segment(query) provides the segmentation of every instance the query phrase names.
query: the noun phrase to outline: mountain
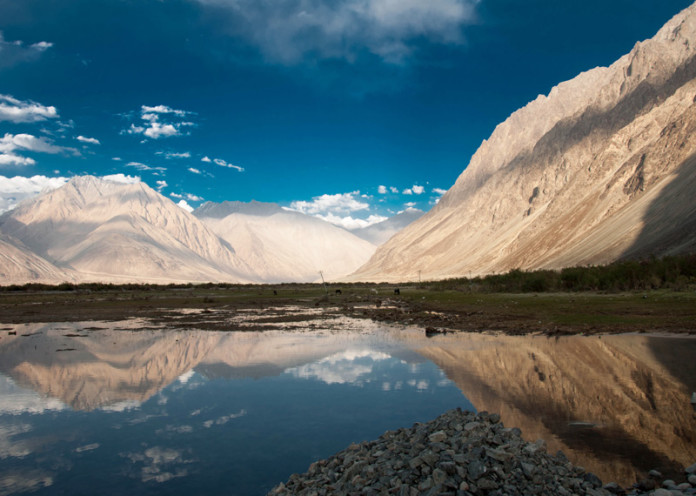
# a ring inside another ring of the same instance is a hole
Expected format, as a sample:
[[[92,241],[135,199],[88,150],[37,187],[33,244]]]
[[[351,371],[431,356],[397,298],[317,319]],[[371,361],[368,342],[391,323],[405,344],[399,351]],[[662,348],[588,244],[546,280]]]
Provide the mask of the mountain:
[[[418,209],[412,208],[407,209],[381,222],[362,228],[350,230],[353,234],[377,246],[381,245],[387,241],[397,233],[422,216],[424,212]]]
[[[16,239],[0,234],[0,281],[10,281],[14,284],[23,284],[35,282],[58,284],[64,282],[70,282],[75,280],[75,275],[59,268],[39,256],[32,253],[29,249]]]
[[[375,246],[351,233],[320,219],[296,212],[286,210],[275,204],[256,202],[247,203],[235,202],[212,203],[208,202],[194,211],[194,215],[220,237],[234,246],[237,255],[254,269],[255,275],[260,282],[310,282],[320,280],[320,270],[326,279],[333,279],[349,274],[365,263],[374,252]]]
[[[357,280],[414,280],[418,273],[430,279],[504,272],[512,268],[533,269],[607,263],[621,258],[668,254],[696,250],[696,202],[692,193],[696,185],[696,4],[672,18],[652,39],[636,44],[632,51],[607,68],[599,66],[553,88],[548,96],[541,96],[510,116],[481,145],[457,181],[432,210],[381,246],[369,262],[350,277]]]
[[[0,216],[0,232],[17,240],[39,257],[61,270],[75,271],[79,280],[107,282],[155,282],[159,283],[201,281],[248,282],[253,275],[249,267],[239,259],[230,245],[220,239],[197,219],[143,183],[127,184],[86,176],[74,178],[62,187],[21,203],[14,209]],[[23,264],[18,258],[15,263]]]

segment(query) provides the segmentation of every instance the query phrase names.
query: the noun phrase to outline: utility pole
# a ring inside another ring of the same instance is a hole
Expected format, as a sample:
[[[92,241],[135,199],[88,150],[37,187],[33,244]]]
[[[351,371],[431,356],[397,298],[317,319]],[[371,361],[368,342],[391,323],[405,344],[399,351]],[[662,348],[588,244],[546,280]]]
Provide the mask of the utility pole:
[[[327,289],[325,281],[323,275],[323,271],[319,271],[322,281],[325,291],[325,292],[328,296],[328,289]]]

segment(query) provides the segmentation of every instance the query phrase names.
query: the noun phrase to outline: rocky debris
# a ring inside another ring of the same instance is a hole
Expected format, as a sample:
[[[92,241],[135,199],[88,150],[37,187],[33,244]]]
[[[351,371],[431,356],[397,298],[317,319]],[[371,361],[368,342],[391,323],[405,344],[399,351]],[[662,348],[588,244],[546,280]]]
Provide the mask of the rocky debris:
[[[555,455],[547,454],[544,440],[526,442],[518,428],[505,428],[497,414],[467,412],[458,409],[449,411],[427,423],[417,423],[412,427],[387,432],[376,440],[353,445],[329,458],[313,463],[305,474],[293,474],[288,481],[273,488],[268,495],[397,495],[401,496],[438,495],[466,496],[475,495],[585,495],[592,496],[629,495],[696,495],[696,490],[689,482],[678,484],[671,480],[660,483],[661,474],[651,472],[648,479],[627,490],[614,483],[603,484],[597,476],[571,464],[561,450]],[[687,475],[694,475],[696,465],[687,469]]]

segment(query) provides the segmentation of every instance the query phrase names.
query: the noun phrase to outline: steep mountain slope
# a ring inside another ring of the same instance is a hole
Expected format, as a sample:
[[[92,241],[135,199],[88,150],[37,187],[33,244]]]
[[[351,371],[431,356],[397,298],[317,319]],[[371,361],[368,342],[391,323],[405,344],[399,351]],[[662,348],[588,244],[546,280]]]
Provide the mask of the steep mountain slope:
[[[86,176],[74,178],[64,186],[22,203],[15,209],[0,216],[0,232],[18,239],[36,254],[62,269],[71,269],[77,272],[80,280],[156,282],[163,283],[179,281],[250,281],[251,271],[235,254],[231,246],[221,240],[194,217],[143,183],[124,184]]]
[[[0,281],[6,281],[15,284],[23,284],[37,282],[57,284],[63,282],[70,282],[75,280],[75,275],[67,271],[62,270],[32,252],[18,241],[8,236],[0,234]]]
[[[377,246],[381,245],[387,241],[397,233],[422,216],[424,212],[418,209],[412,208],[407,209],[381,222],[362,228],[350,230],[350,232],[363,239]]]
[[[248,203],[234,202],[213,203],[208,202],[193,213],[216,234],[234,246],[237,255],[251,267],[260,282],[309,282],[319,280],[321,270],[326,279],[332,279],[349,274],[366,262],[374,252],[375,246],[344,230],[322,220],[296,212],[288,211],[274,204],[255,202]]]
[[[484,141],[456,182],[435,208],[391,239],[351,278],[366,280],[413,280],[421,270],[423,277],[436,278],[484,274],[517,268],[529,269],[605,263],[627,256],[658,255],[696,249],[696,204],[692,192],[696,183],[696,18],[696,6],[692,5],[669,21],[653,39],[637,44],[632,51],[609,67],[593,69],[555,87],[548,96],[541,96],[510,116]]]

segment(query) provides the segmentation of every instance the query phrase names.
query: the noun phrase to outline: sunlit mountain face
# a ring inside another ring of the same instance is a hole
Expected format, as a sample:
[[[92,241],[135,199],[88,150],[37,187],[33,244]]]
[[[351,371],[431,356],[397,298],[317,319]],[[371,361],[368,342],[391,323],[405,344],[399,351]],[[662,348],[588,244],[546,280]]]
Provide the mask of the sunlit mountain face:
[[[88,478],[81,467],[99,466],[100,481],[122,490],[183,491],[219,491],[221,476],[245,494],[261,494],[293,472],[304,471],[311,461],[328,456],[355,441],[375,438],[388,430],[431,419],[450,407],[500,412],[506,425],[520,427],[526,439],[545,438],[550,451],[563,450],[571,460],[603,478],[628,484],[653,467],[672,474],[695,456],[692,436],[696,428],[689,400],[695,375],[688,357],[693,356],[696,340],[632,335],[549,339],[541,336],[517,337],[460,334],[427,338],[418,330],[382,328],[369,322],[345,332],[316,331],[266,332],[137,331],[140,322],[16,326],[17,335],[0,338],[0,427],[3,432],[1,481],[9,492],[21,492],[14,475],[23,474],[24,488],[52,491]]]

